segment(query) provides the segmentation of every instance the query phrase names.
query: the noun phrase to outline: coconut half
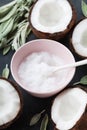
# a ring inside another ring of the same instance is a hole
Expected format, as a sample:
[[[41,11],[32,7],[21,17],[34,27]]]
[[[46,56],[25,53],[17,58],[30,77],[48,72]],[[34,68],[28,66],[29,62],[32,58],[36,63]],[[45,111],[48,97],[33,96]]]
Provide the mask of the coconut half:
[[[21,98],[20,93],[16,86],[15,87],[12,83],[5,79],[1,78],[0,79],[0,129],[6,128],[7,127],[11,124],[18,118],[16,117],[19,117],[22,107],[22,102]]]
[[[33,6],[30,12],[29,19],[30,25],[33,32],[37,37],[42,38],[55,39],[59,39],[65,36],[65,34],[67,34],[73,26],[75,24],[76,16],[75,10],[68,0],[38,0]]]
[[[72,46],[75,52],[79,55],[83,57],[87,57],[87,18],[84,19],[78,23],[74,30],[72,36],[72,40],[71,38],[72,42],[71,40]]]
[[[61,130],[68,130],[72,129],[73,130],[72,128],[74,127],[83,115],[85,111],[87,103],[87,93],[83,90],[79,88],[70,88],[66,90],[65,90],[56,97],[53,103],[51,111],[51,117],[53,121],[55,124],[56,129]]]

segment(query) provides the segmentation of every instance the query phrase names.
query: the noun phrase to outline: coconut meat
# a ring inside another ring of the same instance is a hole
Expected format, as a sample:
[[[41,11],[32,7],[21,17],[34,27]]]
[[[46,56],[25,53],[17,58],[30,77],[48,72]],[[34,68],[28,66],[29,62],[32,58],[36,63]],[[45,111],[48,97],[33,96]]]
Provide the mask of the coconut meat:
[[[18,94],[16,90],[12,85],[13,84],[9,84],[11,83],[3,79],[0,79],[0,126],[1,126],[13,120],[17,115],[20,109],[20,99]]]
[[[52,119],[55,124],[57,129],[62,130],[68,130],[72,128],[77,122],[80,119],[84,112],[86,107],[87,100],[87,96],[86,92],[79,88],[74,88],[66,90],[57,96],[54,101],[52,107],[51,115]]]
[[[63,31],[66,29],[67,29],[67,27],[69,24],[72,18],[72,9],[68,1],[66,0],[61,0],[63,1],[59,0],[38,0],[34,6],[31,13],[31,22],[34,28],[35,28],[40,31],[49,33],[53,33]]]
[[[75,28],[73,32],[72,39],[72,44],[75,50],[79,55],[87,57],[87,19],[85,19],[81,21]]]

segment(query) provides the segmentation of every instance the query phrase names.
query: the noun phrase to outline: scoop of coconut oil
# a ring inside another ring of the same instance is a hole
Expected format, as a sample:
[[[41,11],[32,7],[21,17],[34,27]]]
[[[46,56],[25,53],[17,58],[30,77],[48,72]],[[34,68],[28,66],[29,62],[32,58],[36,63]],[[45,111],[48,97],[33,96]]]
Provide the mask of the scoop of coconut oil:
[[[66,81],[66,77],[68,73],[68,69],[64,69],[59,71],[55,73],[53,73],[50,75],[51,72],[53,72],[54,66],[57,66],[64,65],[64,60],[59,57],[55,55],[47,53],[48,52],[35,52],[37,53],[33,53],[25,58],[21,64],[20,64],[18,72],[19,77],[23,85],[27,87],[28,90],[35,92],[40,92],[40,93],[52,91],[58,88],[59,86],[60,88],[62,84]]]

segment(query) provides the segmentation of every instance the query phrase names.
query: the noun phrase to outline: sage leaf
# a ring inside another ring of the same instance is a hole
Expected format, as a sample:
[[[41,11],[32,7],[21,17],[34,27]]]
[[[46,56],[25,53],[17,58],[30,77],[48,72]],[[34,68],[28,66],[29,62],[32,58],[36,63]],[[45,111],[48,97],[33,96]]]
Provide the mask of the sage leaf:
[[[80,84],[85,85],[87,85],[87,75],[86,75],[82,77],[79,82],[74,83],[74,85]]]
[[[9,77],[9,71],[8,64],[5,65],[7,66],[3,69],[2,73],[2,77],[7,78]]]
[[[6,13],[8,14],[3,18],[0,19],[0,23],[1,23],[7,20],[13,16],[15,14],[16,14],[17,9],[18,5],[17,5],[13,6],[13,7],[11,11],[8,12],[10,13]]]
[[[5,30],[5,31],[0,34],[0,39],[1,39],[7,35],[8,34],[9,34],[12,29],[14,23],[14,19],[10,19],[10,23]]]
[[[3,55],[5,55],[9,52],[11,47],[9,46],[8,46],[4,48],[3,51]]]
[[[4,4],[1,8],[0,6],[0,12],[4,12],[2,11],[12,7],[16,4],[16,1],[13,1],[9,3],[5,5]]]
[[[6,29],[6,27],[7,29],[10,24],[12,20],[11,17],[10,19],[2,23],[1,24],[2,29],[1,27],[0,29],[1,33],[0,31],[1,35]]]
[[[84,85],[87,85],[87,75],[86,75],[80,79],[80,83]]]
[[[87,17],[87,4],[82,0],[82,12],[85,17]]]
[[[26,38],[27,27],[28,29],[28,25],[27,23],[25,27],[24,25],[23,28],[21,32],[21,44],[22,46],[25,42]]]
[[[48,115],[46,114],[43,119],[41,123],[40,130],[46,130],[48,122]]]
[[[31,118],[30,122],[30,126],[32,126],[36,124],[40,119],[41,118],[41,114],[44,113],[45,110],[44,110],[41,112],[36,114]]]

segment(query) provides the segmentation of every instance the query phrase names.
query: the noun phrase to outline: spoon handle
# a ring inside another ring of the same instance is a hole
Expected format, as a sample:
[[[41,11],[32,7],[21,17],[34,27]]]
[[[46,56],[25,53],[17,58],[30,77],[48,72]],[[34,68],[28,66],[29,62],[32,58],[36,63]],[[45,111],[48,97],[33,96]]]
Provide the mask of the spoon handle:
[[[61,69],[66,69],[67,68],[80,66],[87,64],[87,59],[84,59],[86,60],[82,60],[74,63],[67,64],[62,66],[56,67],[54,71],[52,72],[55,72]]]

